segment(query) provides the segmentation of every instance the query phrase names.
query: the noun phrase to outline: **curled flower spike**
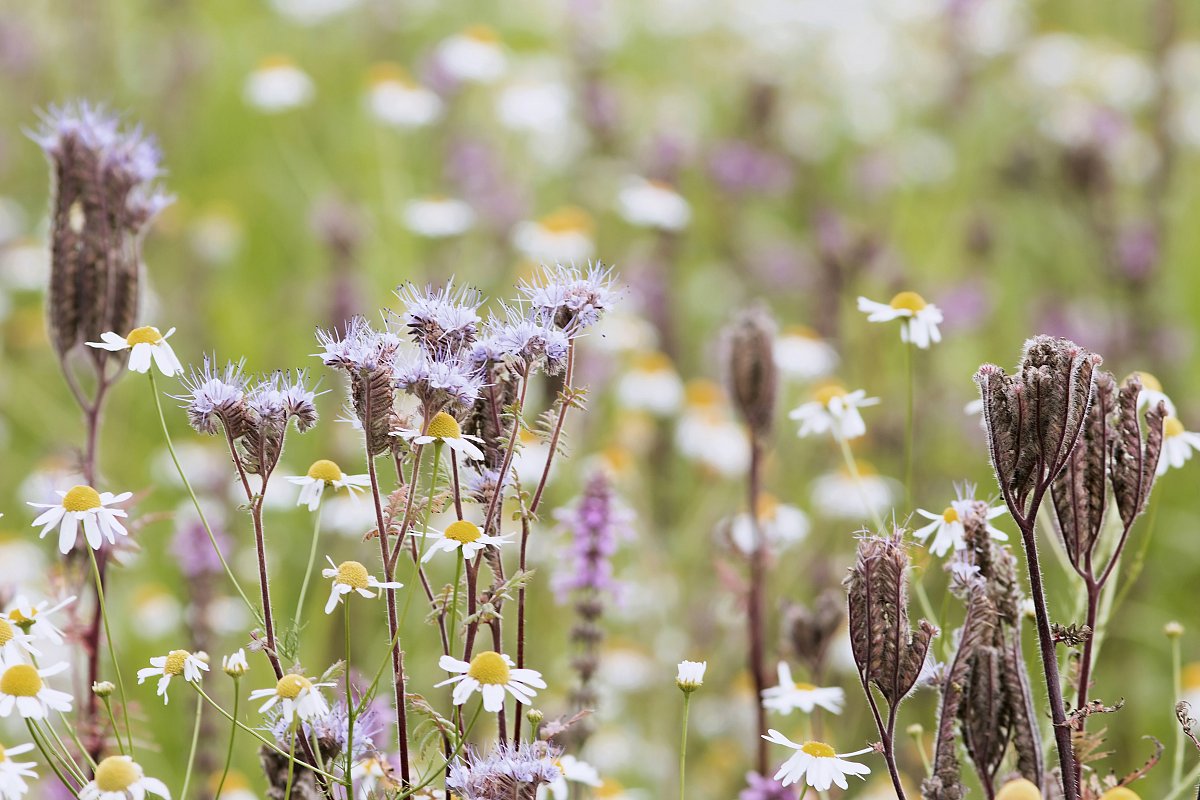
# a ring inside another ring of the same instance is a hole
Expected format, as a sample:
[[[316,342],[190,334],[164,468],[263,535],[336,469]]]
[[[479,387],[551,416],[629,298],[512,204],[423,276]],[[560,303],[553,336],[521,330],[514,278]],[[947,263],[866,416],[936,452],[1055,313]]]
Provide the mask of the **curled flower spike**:
[[[396,582],[381,582],[369,573],[364,565],[356,561],[346,561],[336,565],[328,556],[326,556],[331,568],[322,570],[323,577],[332,579],[331,591],[325,607],[325,614],[331,614],[340,599],[354,592],[365,598],[372,599],[379,595],[371,590],[403,588],[403,584]]]
[[[80,790],[79,800],[129,800],[129,798],[144,798],[147,792],[169,800],[170,792],[162,781],[145,776],[143,768],[128,756],[118,755],[103,759],[96,767],[93,779]]]
[[[826,383],[814,391],[812,400],[801,405],[789,413],[789,418],[800,423],[798,434],[801,438],[828,433],[840,439],[849,440],[860,437],[866,433],[866,426],[858,409],[880,403],[879,398],[868,398],[864,390],[847,391],[838,383]]]
[[[483,460],[485,453],[474,443],[483,444],[483,440],[478,436],[463,434],[458,421],[451,415],[443,411],[436,414],[430,421],[425,433],[414,429],[403,429],[395,432],[391,435],[400,436],[412,444],[423,445],[433,443],[442,443],[468,460],[477,461]]]
[[[92,549],[98,550],[105,538],[111,544],[115,543],[117,535],[126,536],[128,532],[118,520],[127,516],[125,510],[107,507],[128,500],[132,495],[131,491],[116,495],[107,492],[101,493],[86,485],[78,485],[65,492],[58,492],[62,499],[58,504],[28,503],[32,507],[47,509],[34,520],[32,527],[43,526],[39,537],[44,538],[54,526],[59,526],[59,551],[65,555],[75,546],[79,522],[83,523],[86,541]]]
[[[314,683],[300,674],[290,673],[280,678],[275,687],[251,691],[249,696],[250,700],[268,699],[259,709],[259,713],[264,713],[277,704],[282,706],[282,718],[290,721],[297,716],[304,721],[311,721],[330,712],[325,700],[319,692],[318,688],[334,686],[332,683]]]
[[[462,705],[477,690],[482,694],[484,709],[490,712],[499,712],[503,707],[506,689],[519,703],[530,705],[532,699],[537,693],[534,688],[543,689],[547,687],[539,672],[531,669],[517,669],[510,657],[493,651],[485,651],[475,655],[469,663],[444,654],[439,661],[439,668],[457,675],[435,685],[435,688],[455,684],[452,697],[454,706]]]
[[[438,552],[453,552],[460,549],[464,558],[469,560],[489,545],[497,547],[509,543],[511,534],[496,536],[487,535],[474,523],[464,520],[458,520],[450,525],[442,532],[431,531],[427,534],[419,534],[434,540],[434,544],[428,550],[422,558],[422,563],[428,562]]]
[[[357,492],[363,492],[371,485],[368,474],[346,475],[335,462],[325,459],[314,461],[304,476],[287,476],[289,482],[302,487],[297,498],[297,505],[306,505],[309,511],[315,511],[320,505],[325,487],[330,486],[337,490],[346,489],[352,496]]]
[[[871,748],[838,755],[832,746],[822,742],[810,741],[801,744],[795,743],[776,730],[770,728],[769,735],[761,737],[772,743],[787,747],[796,751],[781,767],[774,777],[785,787],[803,780],[811,787],[819,791],[825,791],[835,784],[843,790],[848,788],[847,775],[854,775],[861,778],[872,771],[867,765],[847,760],[852,757],[872,752]]]
[[[66,712],[71,710],[72,696],[68,693],[48,688],[43,679],[66,671],[70,666],[64,661],[44,669],[24,662],[0,657],[0,717],[8,718],[15,709],[20,717],[28,719],[44,719],[51,710]]]
[[[0,746],[0,797],[4,800],[18,800],[26,794],[29,788],[24,779],[29,778],[36,780],[37,775],[33,768],[37,762],[17,762],[12,760],[12,756],[20,755],[35,750],[35,745],[30,743],[11,747]]]
[[[197,683],[201,680],[202,672],[210,670],[208,664],[196,655],[185,650],[172,650],[165,656],[152,657],[150,661],[151,667],[140,669],[137,674],[139,685],[151,677],[159,676],[156,693],[163,698],[164,706],[168,703],[167,689],[172,678],[181,675],[188,683]]]
[[[129,369],[135,372],[145,374],[150,368],[152,362],[164,376],[170,377],[183,372],[183,368],[173,350],[166,340],[175,332],[175,328],[169,329],[166,334],[161,334],[158,328],[151,326],[144,326],[133,329],[125,338],[110,330],[101,334],[102,342],[85,342],[88,346],[113,352],[130,350]]]
[[[901,338],[903,342],[912,344],[921,349],[928,349],[931,343],[941,342],[941,335],[938,327],[943,321],[943,314],[937,306],[929,303],[920,295],[911,291],[897,293],[888,304],[872,301],[865,297],[858,297],[858,310],[868,314],[868,322],[886,322],[901,319]]]
[[[820,707],[834,714],[841,714],[845,702],[844,691],[837,687],[822,688],[811,684],[794,682],[789,665],[781,660],[778,665],[779,685],[762,691],[762,701],[764,707],[786,715],[799,708],[803,713],[812,713],[816,707]]]

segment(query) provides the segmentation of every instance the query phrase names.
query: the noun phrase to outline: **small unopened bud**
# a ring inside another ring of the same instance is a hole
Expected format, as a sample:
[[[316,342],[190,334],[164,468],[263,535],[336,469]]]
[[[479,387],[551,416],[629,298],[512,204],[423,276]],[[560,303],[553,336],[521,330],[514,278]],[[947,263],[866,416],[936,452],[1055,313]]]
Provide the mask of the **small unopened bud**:
[[[678,664],[676,682],[677,687],[686,694],[689,694],[702,686],[707,665],[707,662],[694,662],[685,660]]]
[[[760,440],[765,439],[770,433],[773,425],[778,387],[778,370],[774,355],[776,324],[764,305],[756,305],[741,312],[724,332],[726,351],[725,355],[728,390],[739,413],[755,437]]]
[[[906,731],[909,736],[915,738],[919,738],[923,736],[924,732],[923,726],[919,723],[913,723],[907,727]]]
[[[98,681],[93,683],[92,688],[92,692],[98,697],[105,698],[110,696],[115,691],[115,685],[109,681]]]
[[[1169,621],[1163,628],[1164,635],[1171,639],[1176,639],[1182,637],[1185,630],[1183,625],[1177,621]]]
[[[526,718],[532,725],[537,726],[544,720],[544,714],[541,710],[534,708],[530,708],[526,713]]]

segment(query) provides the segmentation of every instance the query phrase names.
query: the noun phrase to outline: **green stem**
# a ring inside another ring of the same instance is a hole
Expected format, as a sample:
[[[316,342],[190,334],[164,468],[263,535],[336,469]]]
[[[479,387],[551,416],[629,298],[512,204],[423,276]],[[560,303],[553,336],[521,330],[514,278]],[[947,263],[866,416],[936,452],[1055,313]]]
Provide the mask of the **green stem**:
[[[455,639],[455,634],[457,627],[457,616],[459,597],[465,556],[460,548],[456,551],[457,559],[456,572],[453,587],[451,604],[449,610],[449,625],[447,629],[447,635],[452,643]]]
[[[90,767],[94,770],[97,764],[83,745],[74,727],[69,723],[64,714],[60,711],[58,714],[63,723],[64,727],[67,731],[73,742],[88,763]],[[47,719],[47,725],[49,728],[49,722]]]
[[[412,588],[416,583],[421,562],[429,544],[429,525],[439,472],[443,443],[438,439],[434,444],[434,453],[433,464],[427,501],[423,516],[422,544],[418,556],[414,561],[409,580],[407,585]],[[406,619],[414,592],[410,587],[410,591],[406,594],[405,603],[401,612],[398,625],[402,628]],[[419,476],[414,474],[412,480],[412,491],[416,491]],[[396,546],[403,547],[403,538]]]
[[[679,766],[679,794],[680,800],[685,800],[686,759],[687,745],[688,723],[691,691],[684,691],[684,708],[681,735]]]
[[[127,740],[128,740],[128,755],[132,758],[134,751],[128,709],[128,704],[122,675],[119,668],[117,655],[113,643],[109,621],[107,614],[105,595],[94,549],[88,548],[89,555],[105,632],[106,639],[121,698],[122,706],[125,710],[124,714]],[[119,735],[114,727],[114,734],[119,740]]]
[[[310,582],[318,548],[319,537],[321,526],[321,516],[322,508],[319,504],[315,512],[314,526],[310,551],[298,600],[294,620],[293,627],[298,635],[305,600]]]
[[[288,771],[285,791],[283,795],[284,800],[289,800],[292,796],[292,787],[294,779],[295,769],[295,748],[297,737],[297,731],[298,717],[294,716],[289,729],[290,753],[289,751]]]
[[[1177,781],[1169,794],[1165,796],[1162,800],[1175,800],[1180,797],[1186,792],[1194,791],[1197,781],[1200,781],[1200,764],[1197,764],[1181,781]]]
[[[67,767],[69,772],[83,783],[87,783],[87,779],[82,770],[74,760],[62,739],[49,723],[49,720],[43,720],[44,727],[43,738],[45,738],[45,732],[48,731],[58,748],[57,753],[63,765]],[[50,744],[48,738],[46,743]],[[41,725],[38,730],[42,730]],[[49,749],[54,750],[53,746]]]
[[[120,740],[119,731],[111,704],[110,700],[107,696],[101,698],[104,705],[113,728],[114,738],[122,755],[128,755],[125,751],[125,744]]]
[[[235,739],[238,726],[236,721],[237,719],[240,697],[239,678],[234,677],[234,697],[232,715],[234,722],[231,728],[229,743],[222,774],[213,800],[219,800],[228,775],[230,770],[232,759]],[[181,800],[186,800],[186,798],[181,798]]]
[[[915,385],[913,352],[914,346],[910,343],[905,343],[907,383],[907,398],[905,464],[905,512],[910,514],[913,507],[913,476],[915,444],[915,418],[914,405]]]
[[[862,502],[871,515],[877,531],[881,533],[886,533],[886,527],[883,519],[876,508],[872,505],[863,487],[860,475],[855,458],[845,437],[835,434],[835,438],[839,444],[845,465],[859,492]]]
[[[62,785],[68,789],[75,798],[79,798],[79,792],[58,767],[48,748],[39,736],[34,727],[32,719],[26,718],[26,723],[32,740],[42,754],[47,764],[54,773]]]
[[[185,800],[188,796],[188,791],[193,771],[195,756],[197,751],[202,713],[203,705],[203,698],[198,696],[197,701],[194,725],[188,760],[183,783],[183,787],[180,796],[181,800]]]
[[[391,663],[391,652],[399,638],[400,629],[398,628],[387,649],[387,654],[377,670],[373,679],[367,691],[363,696],[359,704],[356,709],[356,715],[361,715],[370,699],[374,694],[380,680],[385,670]]]
[[[255,618],[261,625],[263,621],[259,611],[251,602],[226,561],[203,511],[197,496],[177,456],[165,419],[160,396],[157,390],[154,369],[149,369],[148,373],[158,415],[168,451],[183,484],[196,510],[201,523],[220,562],[228,578]]]
[[[354,799],[354,791],[352,771],[354,765],[353,746],[354,742],[355,708],[352,697],[351,664],[351,642],[349,601],[350,595],[343,596],[344,618],[344,647],[346,704],[348,715],[346,752],[345,784],[347,788],[347,798]]]

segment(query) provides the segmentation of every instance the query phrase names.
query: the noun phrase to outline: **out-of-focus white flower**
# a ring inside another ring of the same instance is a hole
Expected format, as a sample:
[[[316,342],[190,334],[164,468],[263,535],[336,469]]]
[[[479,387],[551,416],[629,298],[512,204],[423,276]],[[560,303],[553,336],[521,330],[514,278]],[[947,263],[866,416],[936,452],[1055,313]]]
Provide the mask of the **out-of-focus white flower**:
[[[796,752],[783,765],[774,777],[786,787],[803,779],[810,786],[821,792],[825,791],[835,784],[842,789],[848,789],[847,775],[865,776],[870,773],[870,768],[863,764],[847,760],[851,757],[871,752],[871,748],[844,754],[837,754],[832,746],[822,742],[810,741],[799,745],[772,728],[763,738],[772,743],[790,748]]]
[[[616,389],[617,402],[624,408],[648,412],[656,416],[665,417],[677,412],[684,398],[684,386],[670,359],[658,352],[647,352],[636,357],[631,367],[618,381]]]
[[[428,197],[411,200],[404,206],[403,219],[406,227],[415,234],[428,238],[448,238],[464,234],[474,225],[476,217],[474,210],[463,200],[444,197]]]
[[[903,342],[912,344],[922,349],[927,349],[931,343],[940,342],[941,336],[938,326],[943,322],[943,314],[937,306],[926,302],[922,296],[911,290],[897,293],[888,304],[876,302],[860,296],[858,300],[858,310],[868,314],[868,322],[886,322],[899,319],[901,323],[901,338]]]
[[[546,461],[551,456],[549,444],[533,431],[521,430],[518,434],[519,447],[512,460],[511,474],[522,486],[531,487],[536,485],[545,469]],[[547,481],[552,481],[557,473],[558,460],[553,460]]]
[[[460,81],[479,83],[493,83],[506,72],[508,60],[502,44],[496,32],[485,26],[477,25],[444,40],[438,45],[437,54],[440,65],[452,76]]]
[[[132,628],[139,637],[148,640],[154,640],[176,632],[177,628],[182,620],[183,610],[179,600],[161,584],[147,584],[138,588],[135,597]]]
[[[837,367],[839,360],[836,350],[831,345],[810,329],[802,326],[793,326],[784,330],[777,339],[774,346],[775,361],[781,372],[787,377],[804,381],[825,377],[832,373]]]
[[[677,665],[676,685],[687,694],[703,686],[707,662],[696,662],[684,660]]]
[[[0,656],[14,660],[18,660],[30,656],[36,657],[41,655],[41,651],[36,648],[33,643],[34,639],[29,633],[3,615],[0,615]]]
[[[443,110],[443,102],[435,92],[416,83],[405,70],[394,64],[382,63],[371,68],[365,102],[372,115],[380,122],[391,127],[412,129],[427,126],[439,119]]]
[[[1163,475],[1171,468],[1181,468],[1192,456],[1194,451],[1200,450],[1200,433],[1186,431],[1182,422],[1175,416],[1166,416],[1163,421],[1163,440],[1162,451],[1157,468],[1157,475]]]
[[[297,24],[308,26],[316,25],[352,9],[361,4],[361,0],[270,0],[271,5],[276,12]]]
[[[547,263],[578,264],[586,263],[595,253],[594,226],[591,216],[585,211],[572,205],[559,209],[537,220],[522,221],[514,227],[512,235],[513,246],[530,260]]]
[[[246,102],[255,109],[270,114],[285,112],[308,104],[316,93],[311,77],[285,56],[274,56],[263,60],[247,78],[243,88],[243,95]]]
[[[559,778],[545,786],[545,792],[539,786],[539,797],[546,793],[554,800],[569,800],[570,794],[570,788],[568,782],[578,783],[595,788],[600,788],[603,784],[595,767],[567,753],[556,762],[561,772]]]
[[[781,660],[777,666],[779,685],[762,690],[762,702],[764,707],[786,715],[799,708],[803,713],[812,713],[815,708],[820,707],[834,714],[841,714],[845,700],[843,689],[836,687],[819,687],[806,683],[796,683],[793,679],[789,665]]]
[[[794,506],[780,503],[777,498],[768,493],[761,493],[758,502],[758,524],[769,550],[778,552],[807,538],[810,527],[808,517],[802,510]],[[746,555],[756,551],[758,534],[755,523],[747,511],[733,518],[730,529],[730,537],[736,547]]]
[[[535,134],[561,130],[571,123],[571,93],[569,87],[562,82],[542,79],[516,81],[501,89],[496,100],[497,117],[503,126],[511,130]]]
[[[112,331],[101,333],[102,342],[86,342],[88,346],[112,352],[130,350],[128,365],[130,370],[144,374],[148,372],[152,362],[164,376],[170,377],[183,372],[182,365],[167,340],[176,330],[172,327],[164,335],[154,326],[143,326],[132,330],[125,338]]]
[[[878,475],[868,463],[860,459],[856,462],[859,475],[858,481],[843,469],[817,477],[812,483],[811,494],[812,509],[821,516],[830,519],[838,519],[858,522],[889,511],[897,494],[896,482]]]
[[[435,685],[435,688],[453,684],[452,702],[455,706],[463,705],[473,692],[479,691],[483,698],[484,710],[495,713],[503,709],[505,690],[521,703],[530,706],[533,697],[538,693],[534,689],[545,689],[546,685],[540,672],[531,669],[517,668],[508,656],[492,651],[484,651],[474,656],[470,662],[463,661],[444,655],[439,660],[439,668],[457,675]]]
[[[866,426],[858,409],[879,404],[879,398],[867,398],[864,390],[847,391],[839,384],[830,382],[815,388],[812,400],[801,405],[789,413],[789,418],[800,423],[798,436],[803,437],[831,433],[835,438],[850,440],[863,436],[866,432]]]
[[[46,509],[32,523],[33,527],[43,526],[40,535],[43,539],[52,528],[59,527],[58,549],[65,555],[76,545],[78,526],[82,523],[87,544],[94,550],[98,550],[104,540],[115,545],[117,535],[127,536],[128,532],[118,519],[128,516],[123,509],[108,507],[132,498],[131,492],[114,495],[108,492],[101,493],[87,485],[77,485],[67,491],[58,493],[62,499],[57,504],[29,503],[32,507]]]
[[[23,595],[17,595],[11,602],[4,615],[9,621],[37,637],[55,645],[61,645],[64,640],[64,634],[51,619],[52,615],[64,608],[77,598],[73,595],[51,606],[50,601],[46,600],[34,603]]]
[[[1137,406],[1138,412],[1155,407],[1161,402],[1166,408],[1167,415],[1173,416],[1177,415],[1176,407],[1169,397],[1165,394],[1162,383],[1153,375],[1143,371],[1136,371],[1131,377],[1137,376],[1142,385],[1142,391],[1138,394]]]
[[[697,380],[688,383],[685,391],[686,403],[676,429],[676,445],[682,455],[725,477],[736,477],[745,474],[749,464],[750,444],[745,429],[735,417],[720,387],[709,381]]]
[[[169,699],[167,690],[172,677],[182,675],[185,681],[196,684],[201,680],[202,672],[210,670],[208,664],[196,655],[185,650],[172,650],[165,656],[152,657],[150,661],[151,667],[140,669],[137,674],[139,684],[144,683],[148,678],[158,676],[157,694],[162,697],[165,705]]]
[[[618,195],[617,208],[622,217],[632,225],[674,232],[686,228],[691,218],[691,209],[686,199],[670,185],[636,176],[632,176],[626,180]]]
[[[352,777],[358,787],[358,800],[368,800],[376,795],[375,789],[391,789],[397,787],[392,777],[392,769],[385,757],[375,753],[362,758],[355,763],[352,769]]]

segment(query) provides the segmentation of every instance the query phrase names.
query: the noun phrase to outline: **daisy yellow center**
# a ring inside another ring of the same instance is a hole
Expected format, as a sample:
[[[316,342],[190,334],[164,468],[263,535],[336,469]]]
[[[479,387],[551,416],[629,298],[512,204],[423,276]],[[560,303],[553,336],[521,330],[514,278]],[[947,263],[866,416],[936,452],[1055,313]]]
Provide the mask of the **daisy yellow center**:
[[[0,763],[6,762],[7,758],[5,748],[2,746],[0,746]]]
[[[312,688],[311,682],[302,676],[292,673],[284,676],[277,682],[276,691],[277,696],[287,699],[295,699],[303,690]]]
[[[1168,416],[1164,419],[1163,426],[1164,436],[1168,438],[1179,436],[1185,432],[1183,424],[1177,417],[1172,416]]]
[[[819,340],[820,337],[815,330],[807,326],[801,325],[793,325],[785,327],[784,335],[800,338],[814,340]]]
[[[464,32],[466,36],[477,41],[487,43],[495,43],[499,41],[499,37],[493,29],[484,25],[473,25]]]
[[[410,89],[415,85],[408,73],[401,67],[393,63],[385,62],[376,64],[370,68],[369,79],[372,84],[391,82],[398,83]]]
[[[724,399],[723,393],[719,385],[712,381],[701,379],[696,379],[688,382],[685,392],[688,405],[694,408],[704,408],[711,409],[720,407]]]
[[[638,371],[646,373],[669,372],[673,368],[670,359],[664,354],[654,351],[649,351],[637,355],[634,361],[635,367]]]
[[[62,507],[71,512],[82,512],[91,510],[102,506],[99,493],[90,486],[82,485],[76,485],[66,493],[62,501]]]
[[[18,664],[7,669],[0,679],[0,693],[16,697],[35,697],[41,690],[43,686],[42,680],[35,667],[27,664]]]
[[[553,212],[540,219],[540,226],[548,232],[562,234],[580,232],[587,232],[592,227],[591,216],[585,211],[577,207],[569,206]]]
[[[314,462],[307,471],[307,477],[329,483],[341,480],[343,476],[343,472],[335,462],[327,459],[322,459]]]
[[[915,313],[924,309],[927,304],[923,297],[916,292],[908,291],[904,291],[895,295],[889,303],[890,307],[897,310],[906,310]]]
[[[127,342],[131,347],[137,344],[157,344],[163,340],[161,333],[156,327],[150,326],[144,326],[133,329],[126,338]]]
[[[177,676],[183,674],[185,662],[190,654],[187,650],[173,650],[167,655],[163,670],[165,675]]]
[[[1153,374],[1141,371],[1134,374],[1138,377],[1144,389],[1161,393],[1163,389],[1161,382]]]
[[[835,757],[836,753],[834,749],[829,745],[825,743],[816,741],[809,741],[801,746],[800,750],[808,755],[819,758],[830,758]]]
[[[814,691],[817,687],[813,684],[801,682],[802,683],[794,683],[794,690],[805,691]]]
[[[847,392],[844,387],[839,384],[833,383],[828,383],[819,387],[814,391],[813,396],[816,401],[822,405],[827,406],[833,399],[846,396]]]
[[[126,790],[141,778],[140,770],[134,762],[127,757],[113,756],[102,760],[97,767],[95,773],[95,784],[103,792],[122,792]]]
[[[757,515],[760,521],[772,521],[776,519],[778,513],[779,503],[778,499],[772,494],[765,492],[759,495],[756,505]]]
[[[948,524],[959,521],[959,516],[957,511],[952,505],[945,508],[942,514],[943,521]]]
[[[477,541],[482,535],[480,528],[473,523],[465,520],[458,520],[447,527],[444,532],[444,537],[463,544],[471,543]]]
[[[456,439],[461,438],[461,428],[457,420],[452,416],[445,412],[439,412],[430,421],[427,431],[427,435],[441,439]]]
[[[369,574],[364,565],[356,561],[345,561],[338,566],[335,582],[349,586],[357,590],[367,589],[369,581]]]
[[[0,618],[0,647],[8,644],[14,638],[14,631],[12,626],[6,619]]]
[[[1004,785],[996,796],[996,800],[1041,800],[1042,796],[1041,792],[1036,785],[1026,779],[1019,779],[1010,782]]]
[[[1182,674],[1182,684],[1185,689],[1193,690],[1200,687],[1200,662],[1190,662],[1183,667]]]
[[[19,609],[12,609],[7,615],[11,621],[19,626],[33,625],[36,621],[36,617],[37,611],[35,607],[29,611],[28,617]]]
[[[500,654],[494,651],[484,651],[475,656],[471,661],[468,675],[482,684],[489,685],[504,685],[510,680],[510,668]]]
[[[1101,800],[1140,800],[1139,795],[1126,787],[1116,787],[1106,792],[1101,796]]]

